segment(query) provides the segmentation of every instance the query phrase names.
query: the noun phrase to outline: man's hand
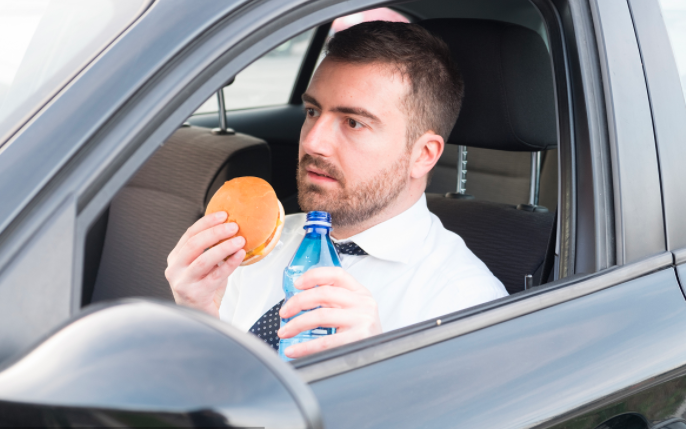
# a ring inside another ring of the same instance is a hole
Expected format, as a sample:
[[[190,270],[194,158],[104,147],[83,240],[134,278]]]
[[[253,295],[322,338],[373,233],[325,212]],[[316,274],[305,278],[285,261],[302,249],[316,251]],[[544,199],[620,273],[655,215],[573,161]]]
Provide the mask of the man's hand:
[[[323,327],[337,327],[337,333],[289,347],[284,351],[289,358],[297,358],[382,333],[377,304],[369,291],[341,268],[316,268],[306,272],[293,285],[298,289],[303,290],[288,301],[280,310],[280,317],[285,318],[293,317],[301,311],[321,307],[294,318],[278,331],[279,338],[290,338],[303,331]]]
[[[236,223],[223,223],[227,217],[226,212],[219,212],[201,218],[186,231],[168,257],[168,266],[165,271],[165,275],[170,284],[176,303],[196,308],[218,317],[218,310],[226,289],[228,277],[244,259],[246,253],[242,248],[245,244],[245,238],[233,236],[239,231]],[[227,240],[213,247],[211,247],[223,240]]]

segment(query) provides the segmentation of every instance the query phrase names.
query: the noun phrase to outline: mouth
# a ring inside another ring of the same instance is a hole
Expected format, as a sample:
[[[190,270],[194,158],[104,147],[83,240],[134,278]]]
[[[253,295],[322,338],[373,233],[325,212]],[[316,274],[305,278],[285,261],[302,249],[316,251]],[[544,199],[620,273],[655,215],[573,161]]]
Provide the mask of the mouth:
[[[335,182],[338,181],[321,170],[311,167],[306,168],[308,178],[316,182]]]

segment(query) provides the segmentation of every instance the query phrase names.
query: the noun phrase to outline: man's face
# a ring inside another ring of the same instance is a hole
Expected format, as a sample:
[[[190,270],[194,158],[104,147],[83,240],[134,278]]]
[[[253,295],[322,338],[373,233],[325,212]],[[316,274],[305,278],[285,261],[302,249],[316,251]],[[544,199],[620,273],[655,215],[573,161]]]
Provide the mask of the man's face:
[[[408,90],[407,84],[398,73],[388,66],[376,64],[362,65],[340,63],[325,59],[318,68],[303,98],[306,111],[306,118],[300,136],[298,179],[298,200],[303,211],[321,210],[331,212],[334,227],[356,225],[379,213],[396,199],[407,187],[409,179],[410,152],[406,142],[407,115],[402,109],[402,102]]]

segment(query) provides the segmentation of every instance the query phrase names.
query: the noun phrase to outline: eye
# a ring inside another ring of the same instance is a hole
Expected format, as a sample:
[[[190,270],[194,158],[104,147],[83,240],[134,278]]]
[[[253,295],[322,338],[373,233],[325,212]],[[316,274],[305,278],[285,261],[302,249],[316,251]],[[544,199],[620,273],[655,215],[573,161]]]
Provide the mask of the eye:
[[[353,118],[348,118],[347,121],[349,127],[354,129],[358,129],[363,127],[363,124],[352,119]]]
[[[319,116],[317,111],[315,109],[311,108],[305,108],[306,115],[309,117],[314,117],[312,118]]]

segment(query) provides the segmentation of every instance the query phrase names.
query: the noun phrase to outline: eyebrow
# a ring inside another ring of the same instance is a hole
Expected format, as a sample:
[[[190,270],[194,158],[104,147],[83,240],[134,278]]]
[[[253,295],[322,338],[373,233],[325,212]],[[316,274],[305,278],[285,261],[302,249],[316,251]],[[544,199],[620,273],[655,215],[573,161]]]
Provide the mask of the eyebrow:
[[[369,119],[375,122],[381,123],[381,120],[375,115],[363,108],[359,107],[338,106],[331,109],[332,112],[336,112],[340,113],[351,114],[364,117]],[[320,109],[322,108],[320,103],[316,99],[310,95],[305,92],[302,96],[303,102],[309,103]]]
[[[320,109],[321,109],[321,104],[313,97],[306,93],[303,93],[301,97],[303,101],[314,105],[316,107]]]

